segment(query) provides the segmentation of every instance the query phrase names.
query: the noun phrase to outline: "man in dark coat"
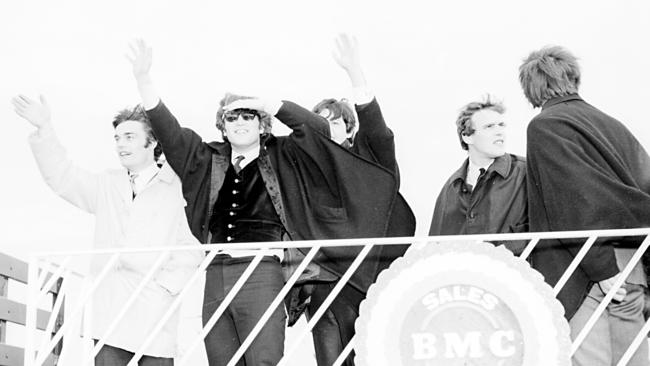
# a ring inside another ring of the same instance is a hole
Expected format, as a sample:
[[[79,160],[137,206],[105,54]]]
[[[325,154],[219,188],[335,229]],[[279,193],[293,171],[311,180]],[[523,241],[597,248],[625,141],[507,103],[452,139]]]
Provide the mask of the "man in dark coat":
[[[217,126],[224,135],[225,142],[206,143],[190,129],[182,128],[157,95],[150,77],[151,51],[141,40],[134,49],[133,70],[143,102],[169,163],[182,180],[188,220],[194,235],[205,243],[231,243],[233,248],[218,255],[207,270],[204,303],[204,323],[209,319],[251,259],[251,253],[238,255],[236,242],[277,241],[285,237],[295,240],[384,237],[390,228],[402,226],[397,216],[392,214],[399,206],[397,195],[398,184],[394,175],[373,163],[359,158],[329,139],[329,130],[323,118],[290,102],[267,103],[257,99],[249,99],[246,106],[236,104],[246,102],[242,97],[227,96],[222,102],[217,115]],[[228,361],[281,288],[283,281],[278,258],[283,256],[281,250],[278,254],[265,256],[257,269],[205,340],[210,365],[221,365]],[[284,337],[284,312],[279,306],[244,356],[248,365],[275,365],[282,356]],[[375,279],[377,264],[370,263],[359,268],[349,283],[359,288],[367,288]],[[270,116],[274,116],[293,130],[289,136],[277,137],[270,135]],[[342,272],[346,267],[345,261],[329,262],[331,272]],[[318,254],[326,257],[327,249]],[[377,184],[367,185],[369,179]],[[247,197],[242,202],[238,197]]]
[[[336,62],[346,71],[353,89],[351,93],[359,121],[358,130],[355,135],[356,118],[347,101],[328,98],[315,105],[313,111],[326,118],[329,125],[331,139],[366,160],[377,163],[398,178],[398,167],[395,155],[394,135],[385,122],[378,103],[368,88],[360,61],[358,44],[355,38],[342,33],[336,40],[337,48],[334,54]],[[359,315],[359,307],[371,283],[360,287],[352,284],[346,284],[315,325],[312,331],[317,363],[320,366],[332,365],[355,334],[354,324]],[[339,270],[329,271],[330,263],[341,263],[347,266],[354,259],[359,248],[352,252],[347,248],[325,248],[326,256],[318,258],[314,261],[321,267],[321,274],[315,283],[304,284],[303,294],[310,293],[310,300],[305,313],[309,319],[321,306],[344,272]],[[362,267],[370,267],[373,272],[372,280],[394,260],[404,254],[409,245],[387,245],[373,247]],[[402,196],[398,194],[393,214],[399,218],[399,224],[389,228],[386,236],[413,236],[415,229],[415,218]],[[344,361],[344,366],[353,366],[354,351]],[[366,184],[374,182],[368,177]],[[398,221],[392,219],[391,223],[396,224]]]
[[[575,57],[562,47],[552,46],[531,53],[520,67],[520,80],[524,93],[533,106],[543,109],[530,123],[527,133],[527,167],[530,231],[547,231],[638,228],[650,226],[650,157],[636,139],[623,124],[587,103],[577,94],[580,81],[580,71]],[[608,238],[596,242],[558,295],[570,323],[572,338],[576,337],[605,295],[610,289],[640,243],[639,238]],[[643,294],[646,281],[642,266],[639,262],[598,321],[574,356],[574,365],[615,365],[643,325]],[[533,266],[542,273],[549,285],[555,285],[585,241],[584,240],[550,240],[541,242],[533,253]],[[642,343],[629,365],[648,365],[647,342]]]
[[[437,199],[430,228],[429,235],[459,235],[468,234],[525,232],[528,228],[528,220],[526,186],[526,165],[525,158],[506,152],[506,124],[504,118],[505,107],[488,96],[484,101],[469,103],[462,108],[456,121],[457,133],[462,148],[468,152],[468,157],[461,166],[445,183]],[[526,241],[507,241],[503,244],[517,255],[521,253],[525,247]]]

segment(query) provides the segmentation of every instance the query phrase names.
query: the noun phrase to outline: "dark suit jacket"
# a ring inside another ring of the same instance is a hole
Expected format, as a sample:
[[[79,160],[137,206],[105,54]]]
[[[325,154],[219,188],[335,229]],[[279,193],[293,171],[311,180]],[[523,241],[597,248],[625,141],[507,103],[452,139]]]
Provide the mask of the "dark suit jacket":
[[[637,228],[650,226],[650,157],[636,139],[623,124],[582,100],[577,94],[551,99],[544,105],[541,112],[529,124],[527,132],[527,173],[530,227],[531,231],[548,231]],[[612,243],[638,247],[639,241],[633,238],[626,240],[597,241],[558,296],[565,308],[565,316],[570,319],[582,302],[593,283],[612,277],[619,272]],[[542,273],[549,284],[555,285],[585,240],[549,240],[541,242],[533,253],[533,266]]]
[[[290,102],[285,102],[276,117],[293,130],[289,136],[276,137],[269,135],[262,142],[258,164],[269,194],[290,238],[296,240],[359,238],[385,236],[391,221],[391,214],[397,198],[398,182],[392,173],[374,163],[360,158],[329,139],[329,128],[321,117]],[[147,111],[152,127],[162,146],[168,161],[183,183],[183,193],[187,202],[186,211],[192,233],[203,242],[208,242],[209,235],[207,223],[230,160],[230,144],[217,142],[206,143],[190,129],[182,128],[162,102],[152,110]],[[365,290],[375,280],[376,264],[361,266],[349,282],[357,288]],[[343,273],[347,267],[345,261],[328,263],[328,269],[336,273]],[[367,181],[375,183],[368,186]]]

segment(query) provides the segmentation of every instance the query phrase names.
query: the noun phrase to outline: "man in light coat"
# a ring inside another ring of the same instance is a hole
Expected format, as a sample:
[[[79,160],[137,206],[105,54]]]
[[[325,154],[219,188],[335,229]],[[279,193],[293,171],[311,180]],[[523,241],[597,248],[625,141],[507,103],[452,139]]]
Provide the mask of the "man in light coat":
[[[16,113],[38,128],[28,139],[44,181],[60,196],[77,207],[95,215],[95,248],[125,248],[199,244],[191,233],[186,218],[180,180],[168,165],[158,166],[157,159],[161,152],[142,107],[121,111],[114,119],[116,149],[123,169],[110,170],[100,174],[93,174],[74,165],[68,158],[52,127],[49,107],[43,96],[37,101],[21,95],[12,100]],[[201,259],[200,251],[177,251],[169,253],[113,331],[107,334],[108,328],[161,254],[153,252],[120,255],[93,295],[92,337],[105,343],[95,358],[95,365],[126,365],[142,345],[169,307]],[[139,365],[172,365],[175,353],[178,316],[176,312],[146,349]],[[90,273],[98,274],[107,261],[103,258],[94,257]]]

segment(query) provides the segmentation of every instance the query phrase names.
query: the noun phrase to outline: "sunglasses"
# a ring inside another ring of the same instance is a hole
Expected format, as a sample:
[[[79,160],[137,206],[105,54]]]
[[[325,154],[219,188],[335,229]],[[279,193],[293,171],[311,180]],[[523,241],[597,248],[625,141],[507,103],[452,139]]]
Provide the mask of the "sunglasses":
[[[247,109],[238,109],[236,110],[224,112],[223,116],[223,120],[227,122],[234,122],[241,116],[244,121],[251,121],[255,119],[255,117],[260,117],[256,111]]]

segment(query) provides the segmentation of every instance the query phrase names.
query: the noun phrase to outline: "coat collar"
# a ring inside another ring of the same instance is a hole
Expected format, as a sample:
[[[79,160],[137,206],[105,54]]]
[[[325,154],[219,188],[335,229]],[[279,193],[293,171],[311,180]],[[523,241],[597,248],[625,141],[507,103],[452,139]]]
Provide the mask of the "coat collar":
[[[509,153],[505,153],[505,154],[495,159],[488,169],[486,174],[490,174],[491,172],[495,172],[505,178],[509,175],[511,168],[512,158]],[[453,183],[459,180],[465,181],[467,170],[469,162],[469,158],[467,158],[458,170],[453,174],[451,178],[451,182]]]
[[[230,144],[227,142],[212,141],[214,142],[207,143],[207,146],[211,148],[217,154],[225,157],[230,158],[231,153],[232,149]],[[260,138],[260,147],[261,151],[265,150],[266,146],[273,144],[275,140],[275,136],[269,133],[268,134],[264,133]]]
[[[571,94],[564,96],[560,97],[556,97],[549,100],[542,106],[542,110],[557,104],[573,100],[578,100],[582,101],[582,98],[577,94]]]
[[[171,167],[167,162],[165,162],[160,169],[157,176],[159,180],[160,180],[166,183],[171,183],[176,175],[172,168]]]

